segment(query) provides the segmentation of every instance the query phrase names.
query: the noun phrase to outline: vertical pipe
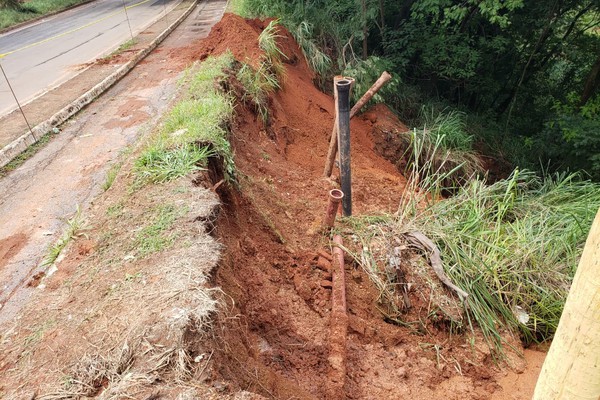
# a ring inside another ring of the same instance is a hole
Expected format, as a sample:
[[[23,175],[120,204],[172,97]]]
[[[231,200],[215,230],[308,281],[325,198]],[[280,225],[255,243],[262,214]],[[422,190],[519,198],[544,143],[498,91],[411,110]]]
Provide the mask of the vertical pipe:
[[[336,85],[338,93],[338,129],[339,139],[338,141],[340,164],[341,191],[345,194],[342,203],[343,216],[352,216],[351,172],[350,139],[350,108],[349,106],[351,81],[343,79],[337,82]]]
[[[328,205],[324,221],[324,228],[333,228],[339,206],[339,205],[342,200],[344,196],[343,192],[337,189],[332,189],[334,190],[329,191],[329,198]]]

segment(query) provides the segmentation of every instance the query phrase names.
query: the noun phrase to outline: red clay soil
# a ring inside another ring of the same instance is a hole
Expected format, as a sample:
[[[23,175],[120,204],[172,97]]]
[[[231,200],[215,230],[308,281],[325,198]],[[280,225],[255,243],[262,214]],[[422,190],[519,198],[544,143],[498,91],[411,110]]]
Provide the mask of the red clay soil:
[[[346,281],[349,331],[347,340],[346,379],[343,391],[327,395],[329,322],[331,310],[331,271],[319,261],[318,250],[330,251],[330,241],[320,230],[327,192],[337,184],[321,176],[326,156],[333,118],[333,100],[313,85],[312,76],[300,50],[289,34],[281,30],[280,47],[287,57],[282,87],[270,100],[270,121],[266,127],[250,108],[238,104],[231,137],[240,183],[240,189],[219,189],[225,206],[217,225],[217,234],[224,245],[224,254],[213,283],[223,288],[232,307],[218,318],[212,379],[224,382],[224,388],[249,390],[271,398],[318,399],[322,398],[385,399],[413,398],[488,399],[501,388],[497,381],[500,371],[492,362],[488,348],[479,339],[471,344],[469,335],[450,335],[445,326],[424,320],[424,330],[417,332],[385,322],[377,307],[378,292],[365,274],[350,257],[346,259]],[[392,113],[380,107],[352,120],[353,207],[356,215],[395,212],[406,183],[396,166],[376,151],[377,132],[388,129],[405,130]],[[256,40],[268,21],[246,20],[231,14],[226,14],[206,40],[170,56],[192,61],[231,50],[239,61],[256,63],[261,53]],[[350,243],[354,240],[351,232],[343,232],[345,242]],[[422,299],[414,298],[412,302],[427,306]]]
[[[20,251],[27,243],[28,237],[24,233],[19,233],[0,240],[0,269],[2,269],[10,259]]]

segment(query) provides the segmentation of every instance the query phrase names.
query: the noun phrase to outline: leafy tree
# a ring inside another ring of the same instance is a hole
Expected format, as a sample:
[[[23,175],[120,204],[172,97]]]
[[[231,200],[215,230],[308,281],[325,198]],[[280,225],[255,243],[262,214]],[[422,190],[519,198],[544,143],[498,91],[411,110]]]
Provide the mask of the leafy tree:
[[[597,114],[595,110],[600,86],[600,0],[550,0],[546,1],[502,0],[344,0],[334,2],[322,0],[246,0],[249,8],[258,14],[279,16],[292,29],[303,24],[310,27],[310,42],[319,47],[330,59],[338,61],[328,73],[333,74],[344,70],[354,73],[358,79],[357,88],[386,67],[396,79],[396,86],[381,93],[385,101],[406,118],[418,117],[421,104],[409,102],[444,102],[471,114],[485,115],[489,122],[485,136],[504,146],[503,153],[527,155],[529,164],[565,168],[585,169],[600,180],[600,174],[595,173],[597,161]]]

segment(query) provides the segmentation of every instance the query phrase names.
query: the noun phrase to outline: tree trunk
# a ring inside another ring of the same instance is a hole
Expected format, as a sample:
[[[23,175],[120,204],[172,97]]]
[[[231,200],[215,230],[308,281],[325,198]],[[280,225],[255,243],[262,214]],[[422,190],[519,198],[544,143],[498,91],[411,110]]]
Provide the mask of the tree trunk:
[[[560,320],[554,339],[544,363],[534,393],[533,400],[598,400],[600,396],[600,210],[596,216],[591,229]]]
[[[581,97],[579,104],[579,107],[583,107],[592,96],[596,90],[600,85],[600,55],[594,64],[591,69],[583,89]]]
[[[362,53],[362,60],[366,60],[368,56],[368,47],[367,38],[368,34],[367,19],[367,11],[366,0],[361,0],[362,11],[363,21],[363,32]]]

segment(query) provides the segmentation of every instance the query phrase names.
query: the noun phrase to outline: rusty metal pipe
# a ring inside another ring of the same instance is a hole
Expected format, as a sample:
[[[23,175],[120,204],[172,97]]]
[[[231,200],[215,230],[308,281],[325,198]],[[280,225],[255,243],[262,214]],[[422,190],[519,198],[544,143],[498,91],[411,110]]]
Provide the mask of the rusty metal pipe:
[[[344,194],[341,190],[337,189],[329,190],[329,199],[327,208],[324,220],[324,227],[328,228],[332,228],[334,225],[339,206],[344,196]]]
[[[335,235],[333,239],[334,243],[333,252],[332,283],[332,308],[330,318],[329,349],[328,361],[329,365],[328,377],[326,391],[326,398],[330,400],[345,399],[344,388],[346,372],[346,343],[348,320],[346,301],[345,273],[344,264],[344,253],[342,249],[342,239],[340,235]]]

